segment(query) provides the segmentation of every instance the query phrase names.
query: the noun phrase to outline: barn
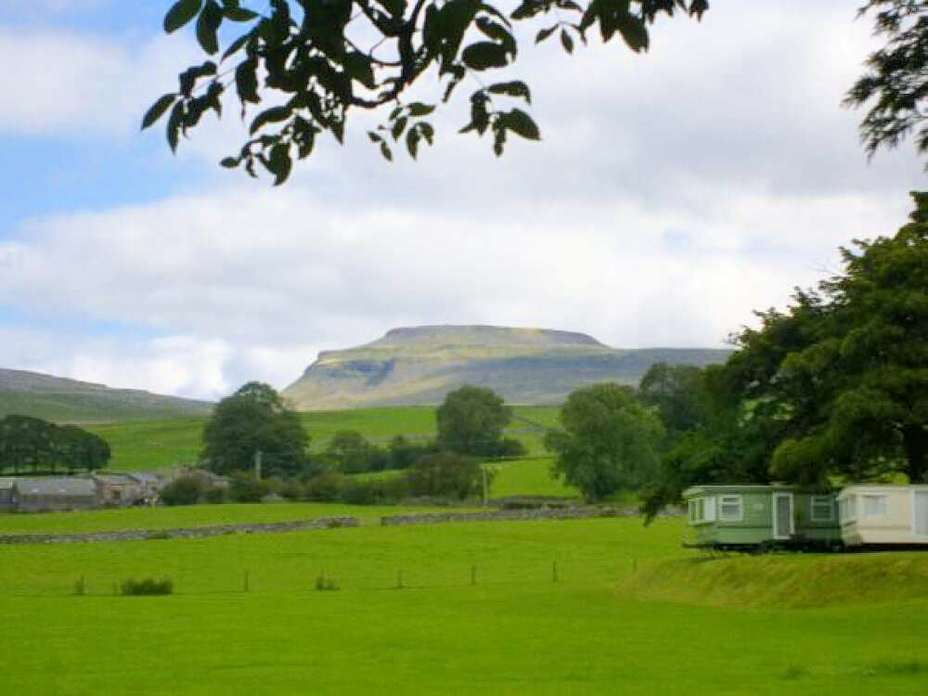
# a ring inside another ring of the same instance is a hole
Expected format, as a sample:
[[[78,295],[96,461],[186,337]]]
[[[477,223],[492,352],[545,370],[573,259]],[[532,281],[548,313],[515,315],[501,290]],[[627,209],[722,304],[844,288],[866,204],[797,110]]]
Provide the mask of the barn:
[[[93,479],[97,487],[98,500],[101,505],[114,507],[131,506],[140,502],[146,497],[142,486],[133,476],[118,474],[94,474]]]
[[[13,508],[21,512],[56,511],[82,509],[89,509],[97,507],[97,486],[91,478],[69,477],[55,477],[51,478],[21,478],[15,479],[12,497]]]
[[[836,497],[833,492],[802,489],[794,486],[776,485],[707,485],[691,487],[682,494],[687,503],[688,521],[691,537],[688,546],[732,549],[768,546],[832,548],[841,544],[841,537],[838,522]]]
[[[842,538],[846,546],[852,547],[871,546],[889,546],[928,545],[928,485],[852,485],[843,489],[838,497]]]

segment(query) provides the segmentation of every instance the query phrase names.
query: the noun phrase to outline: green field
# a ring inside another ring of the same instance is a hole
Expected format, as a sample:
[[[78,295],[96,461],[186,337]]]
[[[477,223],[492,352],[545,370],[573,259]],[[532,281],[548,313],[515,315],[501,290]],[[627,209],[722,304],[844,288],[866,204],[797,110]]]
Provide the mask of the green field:
[[[928,599],[890,602],[842,601],[825,608],[785,609],[761,603],[709,606],[691,595],[675,601],[643,599],[627,588],[670,561],[697,557],[679,548],[682,521],[665,518],[646,530],[636,518],[585,521],[472,523],[398,528],[368,527],[272,535],[237,535],[208,539],[49,546],[0,547],[0,611],[7,629],[0,633],[4,694],[340,694],[344,693],[753,694],[918,694],[928,680]],[[128,577],[165,576],[175,580],[175,596],[148,598],[114,596],[113,584]],[[914,576],[889,573],[881,581],[909,597]],[[339,592],[317,592],[311,588],[321,571],[338,580]],[[735,559],[741,565],[795,563],[794,556]],[[817,594],[829,595],[828,574],[815,578]],[[724,575],[730,559],[702,561]],[[72,595],[74,581],[84,576],[87,596]],[[873,562],[873,557],[845,557],[845,563]],[[404,589],[396,589],[398,571],[402,571]],[[244,572],[249,572],[249,592],[244,592]],[[906,554],[912,564],[927,560]]]
[[[201,448],[201,432],[205,418],[180,418],[179,419],[123,422],[88,426],[90,430],[104,437],[110,445],[113,455],[110,468],[117,471],[155,470],[168,467],[194,464]],[[311,448],[317,451],[325,448],[332,436],[339,430],[356,430],[372,441],[385,446],[393,436],[400,434],[419,439],[435,437],[435,408],[413,406],[322,412],[306,412],[299,415],[312,440]],[[529,456],[538,456],[544,454],[542,443],[544,428],[554,425],[558,411],[557,407],[539,407],[519,406],[514,408],[515,417],[507,435],[520,439],[527,447]],[[542,492],[522,491],[537,494]]]

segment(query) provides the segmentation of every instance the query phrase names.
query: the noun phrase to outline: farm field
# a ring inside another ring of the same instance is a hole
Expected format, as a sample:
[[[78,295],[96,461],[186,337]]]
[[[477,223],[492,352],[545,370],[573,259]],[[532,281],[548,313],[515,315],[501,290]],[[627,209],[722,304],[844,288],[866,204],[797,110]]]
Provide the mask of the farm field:
[[[200,435],[205,419],[200,417],[146,421],[132,421],[104,424],[87,425],[87,429],[100,435],[109,442],[112,452],[111,469],[121,471],[150,470],[194,463],[201,447]],[[422,438],[434,437],[435,431],[435,408],[414,406],[319,412],[304,412],[299,415],[312,440],[311,449],[322,450],[337,430],[356,430],[377,444],[385,444],[394,436],[400,434]],[[515,419],[508,434],[523,441],[532,455],[542,454],[543,428],[555,424],[558,407],[515,406]]]
[[[928,672],[928,600],[876,601],[868,593],[844,594],[826,608],[787,609],[762,596],[708,604],[688,590],[676,598],[643,599],[636,580],[652,578],[667,562],[698,574],[705,567],[763,573],[784,564],[879,564],[887,556],[918,571],[884,573],[883,583],[909,599],[928,559],[915,554],[704,559],[679,547],[683,521],[673,517],[644,528],[638,519],[474,523],[407,527],[368,527],[272,535],[236,535],[208,539],[49,546],[0,547],[0,611],[9,630],[0,632],[4,692],[30,694],[550,693],[655,694],[923,694]],[[175,580],[175,594],[167,597],[114,597],[112,585],[126,578],[165,575]],[[314,579],[323,571],[338,582],[338,592],[314,591]],[[815,593],[830,595],[828,573],[818,574]],[[84,576],[87,595],[73,595],[74,580]],[[243,589],[244,571],[249,572],[249,592]]]

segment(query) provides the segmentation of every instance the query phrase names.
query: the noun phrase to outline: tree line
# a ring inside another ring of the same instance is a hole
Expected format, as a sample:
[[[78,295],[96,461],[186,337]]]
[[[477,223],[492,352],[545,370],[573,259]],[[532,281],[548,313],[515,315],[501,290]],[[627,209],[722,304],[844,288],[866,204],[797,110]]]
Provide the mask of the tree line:
[[[111,456],[109,445],[104,439],[75,425],[59,425],[37,418],[21,415],[9,415],[0,420],[0,473],[46,473],[86,471],[93,471],[105,468]]]

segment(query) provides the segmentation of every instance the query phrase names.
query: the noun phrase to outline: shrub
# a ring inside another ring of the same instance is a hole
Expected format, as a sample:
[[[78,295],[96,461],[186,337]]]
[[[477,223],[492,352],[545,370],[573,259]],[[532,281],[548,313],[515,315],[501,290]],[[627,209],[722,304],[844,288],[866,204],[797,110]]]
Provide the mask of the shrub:
[[[256,503],[261,501],[263,497],[270,492],[270,487],[267,482],[255,479],[251,475],[242,473],[231,477],[228,494],[230,500],[242,503]]]
[[[322,573],[316,578],[315,587],[316,591],[337,591],[339,587],[336,580],[330,577],[326,577],[324,573]]]
[[[192,505],[199,502],[204,492],[204,485],[201,479],[195,476],[180,476],[163,488],[160,494],[161,501],[167,506]]]
[[[120,593],[125,596],[144,596],[169,595],[173,593],[173,582],[168,578],[157,580],[153,578],[149,578],[138,580],[130,578],[124,581],[120,587]]]
[[[441,496],[454,497],[462,500],[482,491],[483,475],[480,464],[474,459],[449,452],[443,452],[422,457],[407,472],[408,485],[412,494],[418,496]]]
[[[203,498],[205,502],[213,504],[218,504],[226,502],[226,490],[219,487],[212,487],[203,492]]]
[[[278,493],[285,499],[293,501],[302,500],[306,494],[306,488],[300,481],[294,480],[289,480],[281,484]]]
[[[304,486],[304,494],[306,500],[321,502],[333,502],[339,499],[339,496],[345,477],[337,472],[324,472],[308,480]]]
[[[495,456],[500,457],[519,457],[525,455],[527,450],[524,444],[519,440],[512,438],[505,438],[498,444]]]

